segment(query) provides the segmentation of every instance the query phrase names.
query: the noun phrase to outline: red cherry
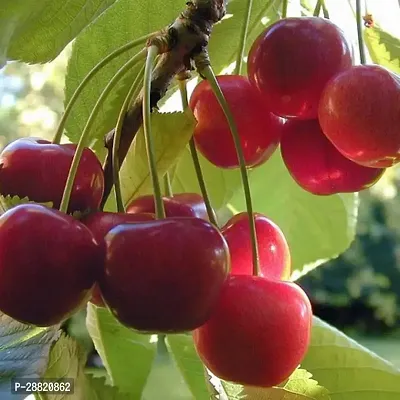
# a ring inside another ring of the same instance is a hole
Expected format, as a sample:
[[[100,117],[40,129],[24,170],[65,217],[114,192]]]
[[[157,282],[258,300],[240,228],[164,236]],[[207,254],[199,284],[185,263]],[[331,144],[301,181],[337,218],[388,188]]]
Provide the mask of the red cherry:
[[[89,228],[98,243],[104,245],[104,238],[111,229],[121,224],[154,220],[155,218],[154,214],[147,213],[137,214],[116,213],[108,212],[94,212],[84,217],[81,221],[83,223]],[[92,296],[90,300],[91,302],[100,307],[105,307],[105,306],[99,286],[96,284],[93,290]]]
[[[294,121],[287,122],[284,128],[284,133],[281,142],[281,151],[283,160],[290,174],[300,187],[309,192],[318,195],[328,195],[338,193],[344,193],[357,192],[373,185],[380,179],[385,170],[383,169],[365,167],[357,164],[344,157],[331,143],[324,135],[317,120],[305,121]]]
[[[361,165],[370,167],[383,168],[392,166],[400,161],[400,78],[382,67],[374,65],[356,66],[338,75],[329,82],[324,91],[319,108],[319,119],[323,132],[335,146],[344,156]]]
[[[260,94],[252,86],[245,77],[236,75],[217,77],[219,83],[234,116],[241,142],[247,166],[254,166],[266,161],[272,154],[278,146],[280,135],[281,120],[268,111]],[[208,82],[203,80],[195,89],[190,100],[190,106],[198,122],[194,132],[194,137],[196,145],[205,158],[215,165],[222,168],[234,168],[239,166],[232,135],[226,118]]]
[[[109,231],[113,228],[117,226],[122,224],[133,223],[155,220],[155,215],[150,213],[130,214],[124,213],[102,212],[94,212],[84,217],[81,221],[84,224],[89,228],[98,243],[102,242]]]
[[[285,236],[279,227],[266,217],[258,213],[254,213],[260,264],[260,275],[275,279],[288,279],[290,275],[291,259],[289,248]],[[251,246],[250,233],[249,217],[247,212],[243,212],[232,217],[221,230],[221,232],[226,240],[230,251],[231,261],[231,273],[235,275],[252,275],[253,271],[252,250]]]
[[[195,217],[208,220],[207,210],[202,196],[196,193],[177,193],[170,197],[163,197],[163,201],[165,209],[166,217],[176,217],[180,216]],[[135,214],[142,213],[155,213],[154,195],[146,195],[134,199],[127,208],[127,213]]]
[[[208,222],[198,218],[174,217],[168,219],[132,224],[120,225],[109,232],[105,239],[107,248],[107,257],[104,277],[99,283],[105,301],[119,321],[127,326],[143,332],[181,332],[193,330],[204,323],[211,315],[229,268],[229,254],[226,242],[220,232]]]
[[[262,92],[271,111],[277,115],[289,118],[316,119],[318,112],[318,103],[327,81],[338,73],[351,67],[352,63],[350,48],[341,30],[328,20],[316,17],[284,18],[269,26],[256,40],[253,44],[248,56],[248,73],[250,81]]]
[[[192,333],[197,352],[207,368],[217,376],[222,379],[252,386],[269,387],[277,385],[286,380],[303,360],[310,341],[312,314],[310,302],[300,287],[293,283],[267,279],[262,277],[243,275],[238,276],[232,275],[225,282],[217,305],[211,318],[202,326]]]
[[[11,317],[24,323],[40,326],[50,326],[61,322],[70,316],[88,301],[93,287],[102,270],[104,263],[104,253],[89,230],[82,224],[70,216],[37,204],[24,204],[16,207],[8,211],[0,217],[0,310]]]
[[[53,208],[59,208],[70,166],[76,149],[76,144],[51,144],[49,141],[35,138],[20,138],[6,146],[0,155],[0,194],[5,195],[16,195],[20,197],[28,197],[31,201],[42,202],[53,202]],[[84,211],[88,209],[98,209],[102,198],[104,187],[104,177],[101,165],[95,154],[87,147],[83,153],[73,189],[69,206],[69,212],[78,211]]]

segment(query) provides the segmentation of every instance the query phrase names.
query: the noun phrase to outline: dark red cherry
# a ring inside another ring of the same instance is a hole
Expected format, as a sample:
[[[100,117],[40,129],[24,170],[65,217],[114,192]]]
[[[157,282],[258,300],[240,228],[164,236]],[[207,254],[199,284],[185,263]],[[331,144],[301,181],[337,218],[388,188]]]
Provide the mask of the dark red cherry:
[[[0,217],[0,310],[11,317],[24,323],[40,326],[49,326],[59,323],[69,317],[87,302],[91,295],[92,289],[102,271],[104,264],[104,253],[87,227],[70,216],[37,204],[24,204],[16,207],[8,211]]]
[[[98,212],[90,213],[80,221],[87,226],[90,230],[99,244],[102,242],[109,231],[113,228],[119,225],[123,224],[132,223],[155,220],[155,215],[151,213],[146,213],[130,214],[124,213],[102,212]]]
[[[288,118],[315,119],[318,114],[318,104],[323,90],[328,81],[338,73],[351,67],[352,63],[350,48],[341,30],[329,20],[315,17],[302,17],[300,18],[285,18],[274,23],[265,29],[253,44],[248,56],[248,74],[250,81],[263,95],[268,105],[268,109],[277,115]]]
[[[254,215],[256,229],[261,275],[267,277],[274,279],[288,279],[291,271],[291,258],[288,244],[284,235],[280,228],[273,222],[262,214],[256,213]],[[249,217],[247,212],[242,212],[231,218],[221,230],[221,232],[226,240],[230,251],[231,261],[231,273],[235,275],[252,275],[253,271],[252,249],[251,246]]]
[[[155,219],[155,215],[150,213],[134,214],[103,212],[95,212],[86,216],[81,220],[90,230],[99,244],[105,245],[104,238],[111,229],[119,225],[129,223],[134,223],[144,221],[150,221]],[[98,306],[105,306],[99,286],[96,283],[90,301]]]
[[[16,195],[20,197],[27,197],[34,202],[53,202],[54,208],[58,208],[60,204],[69,171],[76,148],[76,144],[52,144],[46,140],[34,138],[20,138],[6,146],[0,155],[0,194],[5,195]],[[87,147],[83,153],[73,189],[69,206],[69,211],[84,211],[88,209],[97,209],[100,204],[104,189],[104,177],[101,165],[95,154]]]
[[[279,144],[282,121],[270,112],[261,96],[245,77],[236,75],[227,75],[216,77],[234,116],[247,166],[257,166],[268,160]],[[203,80],[195,89],[190,99],[190,106],[198,122],[194,132],[194,137],[196,145],[205,158],[215,165],[222,168],[236,168],[239,164],[231,132],[225,116],[208,82]]]
[[[196,350],[207,368],[219,378],[245,385],[268,387],[279,385],[289,377],[303,360],[310,342],[312,319],[312,311],[310,303],[306,295],[300,287],[293,283],[246,275],[230,275],[223,287],[218,302],[210,319],[193,333]]]
[[[177,193],[172,196],[164,196],[163,199],[166,217],[176,217],[180,216],[195,217],[208,220],[207,210],[202,196],[196,193]],[[132,201],[127,208],[127,213],[135,214],[142,213],[155,213],[154,195],[145,195],[137,198]]]
[[[359,165],[348,159],[343,156],[324,135],[317,120],[310,121],[288,121],[284,128],[284,133],[281,142],[281,151],[284,162],[289,172],[293,178],[304,190],[317,195],[328,195],[338,193],[357,192],[370,187],[378,181],[383,174],[385,170],[376,168],[370,168]]]
[[[106,236],[107,256],[105,273],[100,283],[103,298],[113,313],[121,323],[138,331],[162,333],[190,331],[205,323],[212,313],[229,269],[229,254],[226,242],[220,232],[208,222],[198,218],[172,217],[166,219],[139,223],[120,225],[110,231]]]

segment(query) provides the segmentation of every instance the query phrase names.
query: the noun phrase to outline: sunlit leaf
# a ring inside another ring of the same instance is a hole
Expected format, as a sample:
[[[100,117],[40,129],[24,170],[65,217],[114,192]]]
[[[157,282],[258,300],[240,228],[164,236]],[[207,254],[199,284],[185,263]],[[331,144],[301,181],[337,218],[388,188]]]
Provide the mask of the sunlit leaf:
[[[161,179],[168,170],[175,165],[179,158],[183,153],[189,140],[193,133],[194,127],[196,122],[190,110],[183,113],[154,113],[152,116],[152,132],[154,144],[155,157],[159,179]],[[152,193],[153,190],[146,149],[143,128],[137,135],[122,166],[120,175],[122,190],[123,200],[125,204],[129,204],[133,198],[146,194]],[[106,206],[107,209],[114,210],[114,198],[111,196]]]
[[[91,303],[88,303],[87,314],[87,328],[94,342],[95,347],[101,357],[111,379],[113,385],[118,387],[121,392],[129,393],[135,396],[140,396],[148,378],[156,352],[156,347],[154,343],[151,343],[151,336],[136,333],[130,329],[120,324],[105,307],[97,307]]]
[[[374,63],[379,64],[389,69],[398,74],[400,74],[400,39],[388,33],[378,26],[376,26],[364,30],[364,35],[366,44],[370,55]]]
[[[315,317],[314,320],[311,345],[301,367],[308,370],[319,383],[328,389],[332,400],[397,400],[400,396],[400,371],[391,364],[357,343],[336,329]]]
[[[39,1],[33,0],[2,0],[0,6],[0,63],[2,51],[11,60],[19,60],[31,63],[41,63],[53,60],[64,48],[74,38],[89,24],[107,9],[116,0],[43,0]]]

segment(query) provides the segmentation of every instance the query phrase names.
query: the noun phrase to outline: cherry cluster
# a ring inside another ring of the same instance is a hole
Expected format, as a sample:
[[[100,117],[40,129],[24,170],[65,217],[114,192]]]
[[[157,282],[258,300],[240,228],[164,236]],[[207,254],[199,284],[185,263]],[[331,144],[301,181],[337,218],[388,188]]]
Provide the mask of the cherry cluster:
[[[104,171],[95,154],[88,148],[83,151],[69,200],[67,214],[59,211],[72,161],[77,148],[75,144],[56,144],[41,139],[23,138],[8,145],[0,155],[0,193],[4,196],[26,197],[33,202],[13,207],[0,217],[0,310],[19,321],[39,326],[59,324],[90,301],[99,307],[107,307],[122,324],[139,332],[160,334],[191,332],[198,353],[207,368],[220,378],[248,385],[267,387],[279,384],[289,377],[303,359],[310,341],[312,310],[307,296],[296,284],[289,282],[291,258],[288,244],[280,228],[265,216],[257,213],[238,213],[222,227],[216,226],[214,215],[201,195],[193,193],[178,193],[161,198],[167,217],[157,219],[154,195],[135,198],[124,213],[100,212],[105,184]],[[284,162],[295,180],[305,189],[317,195],[362,190],[377,181],[385,168],[399,161],[400,137],[397,133],[400,115],[399,81],[393,74],[378,66],[352,66],[350,50],[341,31],[329,21],[318,18],[288,18],[273,24],[262,33],[252,46],[248,60],[248,76],[219,76],[218,81],[235,119],[246,166],[253,169],[266,162],[280,144]],[[193,136],[197,147],[210,162],[221,168],[235,168],[240,165],[230,126],[209,83],[203,80],[196,88],[190,100],[190,106],[198,122]],[[256,238],[252,229],[252,220],[255,226]]]
[[[128,205],[126,214],[98,211],[83,213],[86,209],[98,210],[104,187],[103,169],[94,153],[86,147],[80,162],[69,204],[69,213],[83,212],[73,217],[58,210],[76,145],[50,143],[40,139],[22,138],[8,145],[0,155],[0,187],[3,195],[26,197],[35,202],[51,202],[55,208],[40,204],[22,204],[10,209],[0,217],[0,310],[19,321],[39,326],[47,326],[60,323],[85,305],[89,300],[99,307],[108,307],[122,324],[142,333],[174,333],[192,331],[197,351],[207,367],[218,376],[232,381],[259,386],[270,386],[278,384],[288,377],[302,360],[309,344],[312,312],[308,298],[296,284],[281,280],[289,278],[291,265],[290,252],[286,239],[279,227],[263,215],[254,213],[260,264],[259,276],[254,276],[248,212],[234,215],[220,230],[210,223],[203,197],[194,193],[179,193],[162,198],[167,218],[156,220],[154,195],[138,197]]]
[[[328,195],[337,193],[356,192],[370,187],[380,179],[385,169],[400,161],[400,78],[379,65],[353,65],[351,50],[341,30],[329,20],[313,17],[283,19],[269,26],[253,43],[248,56],[248,77],[234,75],[217,77],[234,115],[243,149],[247,167],[254,168],[266,162],[279,145],[284,163],[294,180],[305,190],[317,195]],[[238,161],[228,125],[208,82],[203,81],[194,91],[190,104],[198,121],[194,136],[199,149],[210,162],[221,168],[238,168]]]

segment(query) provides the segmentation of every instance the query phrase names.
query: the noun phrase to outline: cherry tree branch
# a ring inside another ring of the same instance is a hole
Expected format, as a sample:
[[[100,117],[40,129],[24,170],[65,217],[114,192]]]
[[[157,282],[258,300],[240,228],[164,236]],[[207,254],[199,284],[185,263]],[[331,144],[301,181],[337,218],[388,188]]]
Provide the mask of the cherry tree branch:
[[[201,53],[206,53],[209,40],[214,24],[220,21],[226,13],[227,0],[195,0],[187,2],[186,8],[171,25],[158,33],[148,40],[147,46],[157,46],[160,54],[151,78],[150,103],[152,110],[157,107],[157,103],[166,93],[173,79],[177,75],[193,69],[193,58]],[[143,100],[143,92],[142,90],[126,114],[123,122],[118,152],[119,161],[121,166],[127,154],[133,140],[143,122],[142,106]],[[113,176],[112,150],[114,139],[114,129],[105,136],[105,143],[108,153],[104,166],[105,182],[105,190],[102,203],[103,207],[114,185]]]

